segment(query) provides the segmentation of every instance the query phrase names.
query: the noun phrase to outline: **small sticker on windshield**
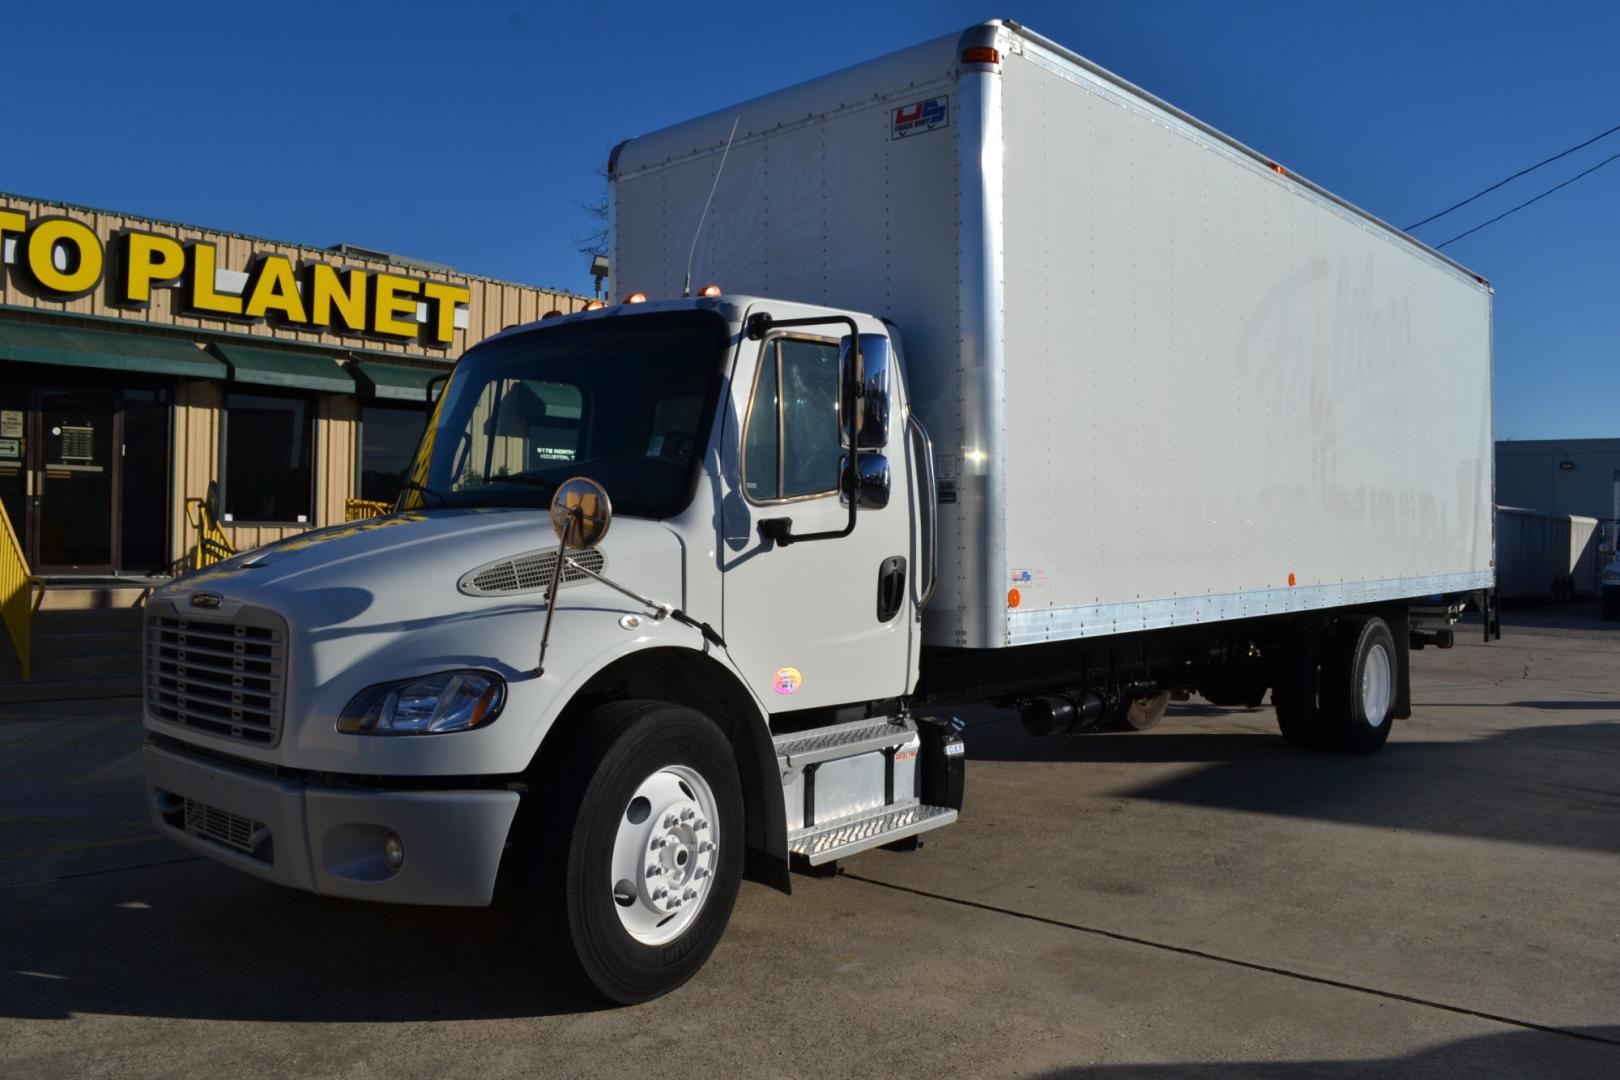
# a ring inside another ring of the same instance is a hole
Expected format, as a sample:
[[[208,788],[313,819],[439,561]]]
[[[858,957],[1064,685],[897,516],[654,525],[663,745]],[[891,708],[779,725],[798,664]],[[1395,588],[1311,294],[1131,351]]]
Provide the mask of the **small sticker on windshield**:
[[[664,437],[661,435],[655,435],[651,437],[648,445],[646,456],[651,457],[656,457],[661,456],[663,447]]]

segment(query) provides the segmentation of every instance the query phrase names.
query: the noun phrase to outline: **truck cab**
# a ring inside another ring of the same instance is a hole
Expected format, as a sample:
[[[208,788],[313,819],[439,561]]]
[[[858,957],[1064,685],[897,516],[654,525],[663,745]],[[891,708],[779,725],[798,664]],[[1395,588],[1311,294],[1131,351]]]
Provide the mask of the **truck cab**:
[[[274,882],[327,894],[405,903],[487,905],[503,866],[517,883],[534,939],[556,967],[590,990],[622,1002],[659,994],[697,970],[723,929],[744,868],[785,887],[789,853],[814,864],[950,822],[948,765],[960,766],[960,739],[906,713],[918,675],[919,618],[933,572],[927,436],[909,414],[897,335],[872,316],[745,297],[717,296],[620,305],[507,330],[465,354],[439,395],[396,512],[263,547],[167,585],[148,604],[145,767],[153,821],[181,844]]]

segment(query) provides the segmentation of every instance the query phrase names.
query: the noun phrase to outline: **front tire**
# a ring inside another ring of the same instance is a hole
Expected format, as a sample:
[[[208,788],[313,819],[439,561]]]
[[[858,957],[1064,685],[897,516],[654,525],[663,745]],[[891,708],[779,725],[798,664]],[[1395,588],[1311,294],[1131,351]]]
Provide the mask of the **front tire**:
[[[723,934],[740,887],[744,842],[742,789],[731,745],[712,721],[692,709],[660,702],[623,700],[598,707],[556,747],[549,746],[533,780],[512,854],[524,924],[548,967],[582,991],[623,1005],[643,1002],[675,989],[697,973]]]

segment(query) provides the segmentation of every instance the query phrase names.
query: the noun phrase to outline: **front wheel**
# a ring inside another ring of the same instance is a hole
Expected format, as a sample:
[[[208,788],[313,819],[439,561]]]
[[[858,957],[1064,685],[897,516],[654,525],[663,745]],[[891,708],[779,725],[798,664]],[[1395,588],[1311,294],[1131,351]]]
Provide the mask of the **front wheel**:
[[[730,743],[712,721],[691,709],[659,702],[626,700],[599,707],[561,745],[544,750],[549,759],[538,767],[512,854],[525,925],[542,956],[556,973],[589,993],[623,1005],[645,1001],[673,990],[697,973],[724,932],[741,883],[744,799]]]

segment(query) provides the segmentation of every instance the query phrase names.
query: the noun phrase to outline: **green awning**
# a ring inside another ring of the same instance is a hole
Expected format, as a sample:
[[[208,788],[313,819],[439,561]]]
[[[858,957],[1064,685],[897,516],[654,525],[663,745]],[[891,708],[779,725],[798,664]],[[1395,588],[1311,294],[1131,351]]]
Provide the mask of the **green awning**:
[[[140,329],[114,332],[0,318],[0,359],[33,363],[74,366],[178,376],[202,379],[225,379],[226,367],[187,340],[156,335]]]
[[[438,370],[369,361],[352,363],[349,369],[364,394],[372,398],[427,403],[428,383],[433,379],[448,374],[448,367]]]
[[[353,394],[356,388],[352,376],[329,355],[301,351],[265,349],[228,343],[215,343],[211,347],[229,364],[232,381],[253,385],[294,388],[335,393]]]

